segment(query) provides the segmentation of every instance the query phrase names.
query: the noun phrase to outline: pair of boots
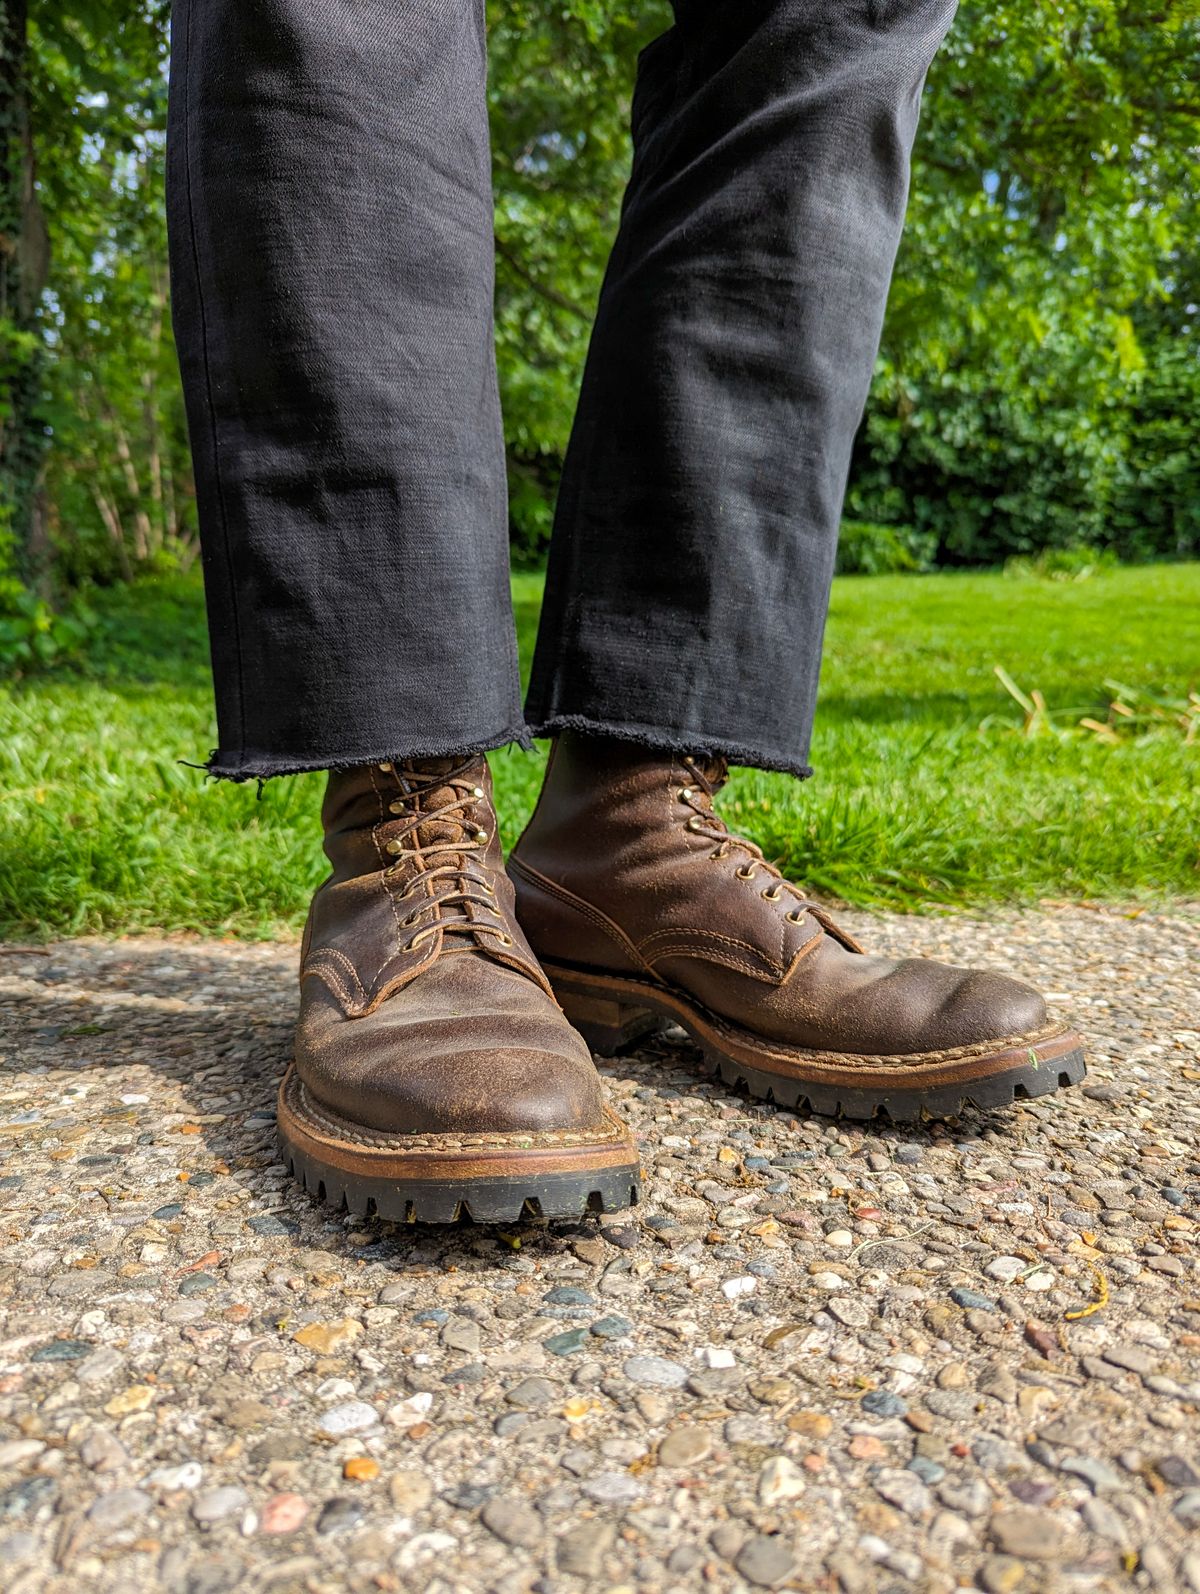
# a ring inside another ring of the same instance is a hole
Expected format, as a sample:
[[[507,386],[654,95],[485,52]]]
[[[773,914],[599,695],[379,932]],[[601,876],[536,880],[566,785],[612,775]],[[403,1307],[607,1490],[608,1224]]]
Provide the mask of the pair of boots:
[[[313,900],[301,953],[301,1007],[294,1062],[280,1087],[279,1122],[287,1160],[311,1192],[353,1211],[404,1221],[513,1220],[526,1211],[554,1218],[625,1207],[639,1199],[638,1155],[626,1129],[606,1105],[591,1051],[609,1054],[664,1023],[682,1025],[726,1081],[783,1105],[858,1118],[954,1115],[964,1103],[993,1107],[1077,1081],[1085,1073],[1080,1037],[1048,1016],[1040,995],[1012,978],[915,959],[894,962],[870,955],[716,815],[712,801],[727,772],[722,759],[664,754],[605,738],[564,735],[556,741],[538,807],[504,869],[486,761],[480,756],[377,765],[331,774],[323,816],[332,873]]]

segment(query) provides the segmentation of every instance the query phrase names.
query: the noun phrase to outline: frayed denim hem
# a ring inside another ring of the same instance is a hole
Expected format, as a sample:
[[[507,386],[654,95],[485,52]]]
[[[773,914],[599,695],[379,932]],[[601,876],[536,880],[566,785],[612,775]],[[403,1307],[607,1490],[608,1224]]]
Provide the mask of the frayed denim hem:
[[[528,727],[522,723],[473,742],[449,745],[445,743],[391,744],[359,752],[331,754],[310,759],[291,759],[267,754],[235,756],[215,749],[205,764],[187,766],[202,769],[209,778],[237,783],[256,780],[260,783],[277,777],[323,771],[340,771],[371,764],[449,757],[476,756],[515,743],[527,751],[533,751],[532,735]]]
[[[640,725],[596,720],[577,714],[558,714],[530,725],[532,736],[540,738],[551,738],[562,732],[607,736],[660,751],[700,756],[721,755],[732,765],[788,774],[805,780],[814,773],[810,765],[782,752],[703,735],[699,732],[681,732]]]

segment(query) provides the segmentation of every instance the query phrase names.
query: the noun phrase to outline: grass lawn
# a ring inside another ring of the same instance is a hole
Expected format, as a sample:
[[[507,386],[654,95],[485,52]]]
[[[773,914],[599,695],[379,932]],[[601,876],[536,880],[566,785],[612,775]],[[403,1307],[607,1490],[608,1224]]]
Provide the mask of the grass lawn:
[[[1154,903],[1200,899],[1200,726],[1190,746],[1177,719],[1151,717],[1146,693],[1183,704],[1200,682],[1200,564],[1113,570],[1074,584],[983,574],[840,578],[834,591],[811,782],[746,771],[737,773],[722,804],[727,817],[817,894],[858,904],[909,908],[1062,898]],[[258,799],[253,785],[214,784],[176,759],[204,760],[214,740],[199,580],[173,579],[102,595],[101,628],[85,668],[0,685],[0,934],[29,937],[51,933],[158,929],[259,936],[298,931],[310,893],[324,872],[316,826],[322,776],[272,780]],[[535,797],[543,759],[512,750],[493,756],[507,843],[514,839]],[[1135,716],[1114,740],[1077,727],[1082,716],[1107,719],[1113,679],[1132,689]],[[529,664],[541,578],[519,574],[514,580],[523,664]],[[1042,693],[1053,727],[1022,731],[1023,713],[993,672],[999,664],[1023,691]]]

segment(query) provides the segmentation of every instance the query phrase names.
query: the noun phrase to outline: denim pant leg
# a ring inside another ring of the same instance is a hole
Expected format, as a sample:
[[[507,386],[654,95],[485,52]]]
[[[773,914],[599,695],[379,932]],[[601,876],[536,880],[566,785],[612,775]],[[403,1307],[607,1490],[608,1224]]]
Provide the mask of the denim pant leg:
[[[633,110],[634,163],[596,320],[560,495],[527,715],[536,735],[571,729],[600,731],[657,746],[722,752],[737,762],[805,774],[827,604],[851,445],[865,404],[907,197],[910,155],[925,72],[953,16],[954,0],[675,0],[675,25],[641,56]]]
[[[504,458],[492,342],[493,222],[486,108],[483,0],[175,0],[173,21],[168,204],[175,322],[195,461],[219,726],[212,771],[235,779],[409,755],[471,751],[524,737],[508,579]]]

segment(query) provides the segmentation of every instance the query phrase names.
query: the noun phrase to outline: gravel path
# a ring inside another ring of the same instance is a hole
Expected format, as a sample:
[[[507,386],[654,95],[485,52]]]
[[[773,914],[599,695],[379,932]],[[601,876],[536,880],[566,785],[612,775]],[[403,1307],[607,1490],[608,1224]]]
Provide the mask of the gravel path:
[[[1021,1109],[914,1132],[830,1124],[750,1104],[700,1077],[691,1051],[668,1041],[606,1069],[613,1099],[643,1139],[647,1204],[609,1223],[499,1231],[378,1228],[316,1208],[291,1189],[273,1153],[273,1087],[287,1055],[296,949],[142,940],[0,950],[0,1582],[8,1592],[441,1590],[441,1594],[652,1594],[694,1589],[1019,1590],[1200,1589],[1200,920],[1059,910],[994,922],[845,918],[879,945],[1010,967],[1042,983],[1090,1036],[1092,1073],[1086,1087]]]

